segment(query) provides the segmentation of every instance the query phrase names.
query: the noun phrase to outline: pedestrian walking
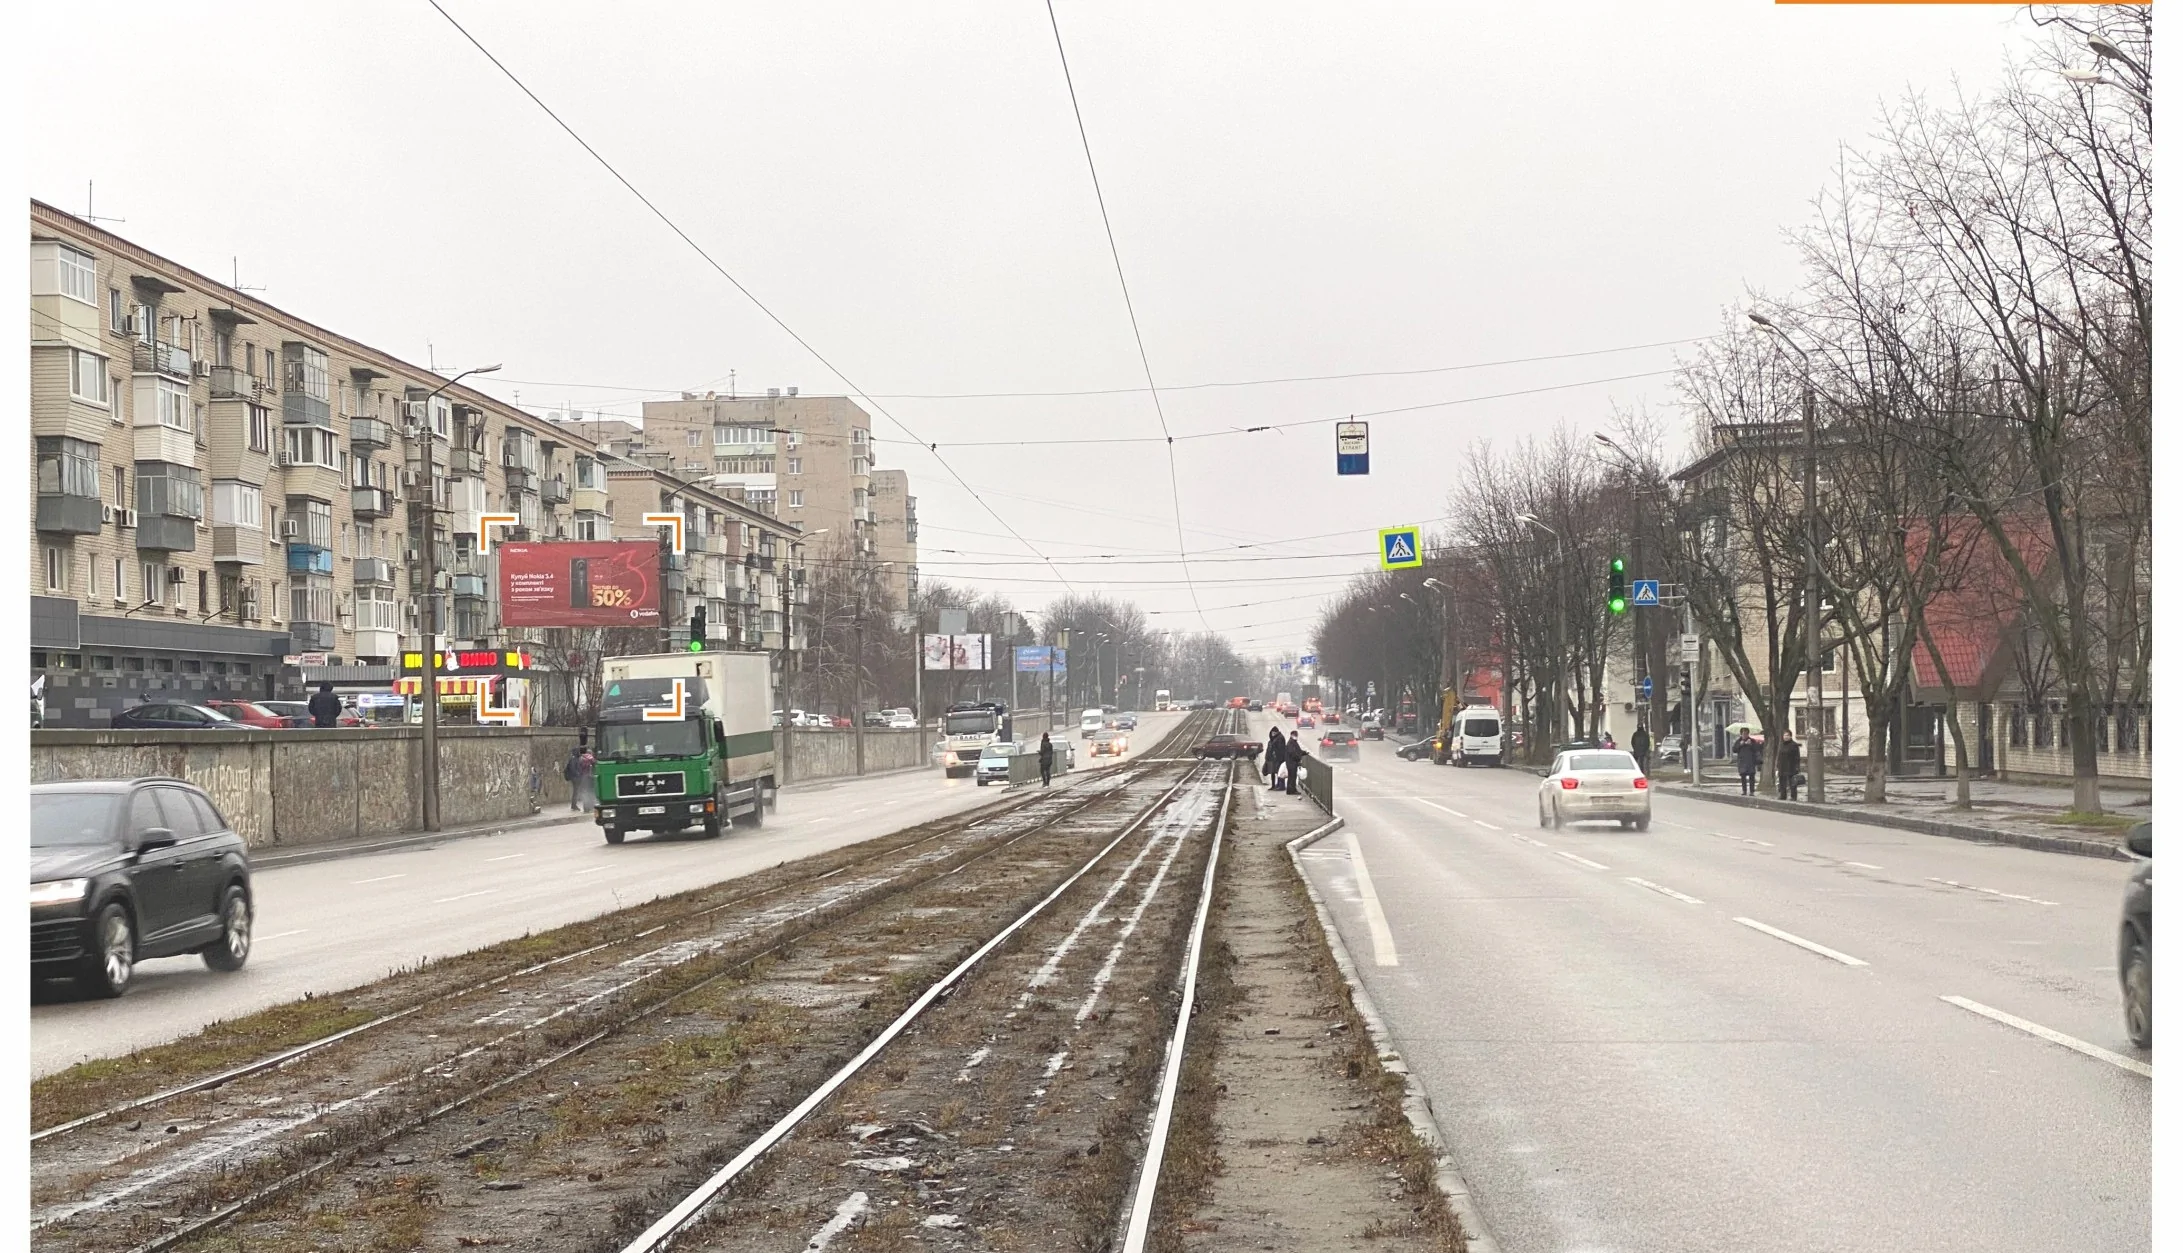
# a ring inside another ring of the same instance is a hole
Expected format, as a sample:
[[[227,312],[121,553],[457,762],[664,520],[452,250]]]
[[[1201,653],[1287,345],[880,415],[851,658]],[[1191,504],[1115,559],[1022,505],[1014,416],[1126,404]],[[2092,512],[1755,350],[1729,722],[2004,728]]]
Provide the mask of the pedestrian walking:
[[[1291,737],[1287,746],[1285,756],[1287,769],[1286,792],[1290,795],[1297,795],[1297,775],[1305,755],[1301,735],[1297,734]]]
[[[588,812],[595,807],[595,773],[596,759],[588,744],[588,735],[580,732],[578,742],[564,766],[564,777],[570,782],[570,807],[572,811]]]
[[[1732,748],[1732,753],[1741,783],[1741,794],[1747,796],[1756,795],[1756,781],[1762,750],[1759,742],[1752,737],[1747,728],[1740,730]]]
[[[1050,786],[1050,782],[1054,758],[1054,747],[1050,738],[1050,733],[1042,733],[1038,756],[1042,786]]]
[[[1647,728],[1641,723],[1633,732],[1630,749],[1637,762],[1640,773],[1647,773],[1649,769],[1649,754],[1652,742]]]
[[[342,709],[341,699],[334,694],[332,682],[321,682],[318,692],[311,697],[306,707],[315,728],[333,728],[337,726]]]
[[[1777,754],[1777,794],[1780,799],[1793,801],[1798,799],[1798,790],[1800,782],[1801,748],[1792,733],[1784,732]]]

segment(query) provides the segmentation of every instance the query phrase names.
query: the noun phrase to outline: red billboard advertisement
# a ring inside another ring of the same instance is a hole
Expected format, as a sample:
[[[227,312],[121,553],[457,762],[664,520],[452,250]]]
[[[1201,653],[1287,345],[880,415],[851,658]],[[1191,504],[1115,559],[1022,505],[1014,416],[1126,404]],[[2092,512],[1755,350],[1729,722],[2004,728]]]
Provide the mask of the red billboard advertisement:
[[[509,626],[610,626],[657,625],[660,617],[660,547],[653,541],[514,543],[496,544],[502,624]]]

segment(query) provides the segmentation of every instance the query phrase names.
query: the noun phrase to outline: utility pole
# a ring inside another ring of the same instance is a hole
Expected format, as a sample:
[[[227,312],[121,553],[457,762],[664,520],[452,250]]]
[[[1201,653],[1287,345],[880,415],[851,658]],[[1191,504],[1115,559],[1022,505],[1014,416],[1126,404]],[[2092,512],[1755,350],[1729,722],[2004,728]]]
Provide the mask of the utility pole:
[[[421,481],[424,493],[420,548],[425,609],[420,615],[421,638],[420,693],[422,698],[420,796],[424,830],[440,830],[440,804],[438,736],[439,699],[437,689],[439,623],[436,554],[434,527],[439,511],[435,496],[437,483],[432,471],[432,431],[430,407],[433,400],[468,376],[500,370],[498,363],[465,370],[430,391],[423,402],[424,416],[411,433],[413,439],[422,441]]]

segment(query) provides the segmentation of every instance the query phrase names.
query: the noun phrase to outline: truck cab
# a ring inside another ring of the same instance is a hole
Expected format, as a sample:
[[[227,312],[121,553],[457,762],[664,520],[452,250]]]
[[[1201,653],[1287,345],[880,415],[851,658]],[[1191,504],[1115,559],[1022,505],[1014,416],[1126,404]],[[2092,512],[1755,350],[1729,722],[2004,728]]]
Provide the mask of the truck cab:
[[[976,704],[957,704],[944,713],[941,718],[943,737],[939,753],[940,763],[949,778],[971,777],[984,749],[991,744],[1007,742],[1012,739],[1012,721],[1005,707],[995,701]]]
[[[597,808],[593,816],[609,844],[620,844],[631,830],[668,834],[700,826],[708,837],[716,837],[739,816],[758,826],[777,797],[771,704],[770,659],[761,654],[669,655],[607,658],[594,739]]]

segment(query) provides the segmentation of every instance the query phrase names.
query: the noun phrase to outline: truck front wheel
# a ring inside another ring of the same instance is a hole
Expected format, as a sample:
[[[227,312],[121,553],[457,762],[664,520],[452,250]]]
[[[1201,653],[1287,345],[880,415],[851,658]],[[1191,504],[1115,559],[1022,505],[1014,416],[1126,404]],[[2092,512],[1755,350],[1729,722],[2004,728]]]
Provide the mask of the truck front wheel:
[[[609,826],[604,828],[604,836],[607,843],[611,845],[620,845],[624,839],[624,832],[620,829]]]

